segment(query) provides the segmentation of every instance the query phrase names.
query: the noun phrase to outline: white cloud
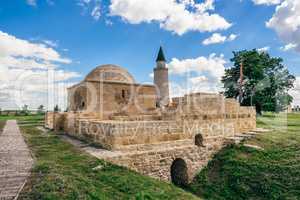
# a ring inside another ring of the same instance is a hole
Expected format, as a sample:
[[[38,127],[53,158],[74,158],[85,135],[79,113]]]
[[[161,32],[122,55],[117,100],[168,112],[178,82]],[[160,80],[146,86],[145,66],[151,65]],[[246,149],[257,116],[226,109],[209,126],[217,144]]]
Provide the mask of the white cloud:
[[[152,80],[154,77],[154,73],[153,72],[149,74],[149,76]]]
[[[211,37],[205,39],[202,43],[204,45],[214,44],[219,43],[224,43],[226,41],[227,37],[222,35],[218,33],[214,33]]]
[[[235,34],[230,34],[230,35],[227,40],[227,41],[231,41],[235,40],[238,36]]]
[[[171,82],[171,96],[177,96],[193,92],[217,92],[222,90],[221,78],[224,74],[225,68],[225,64],[226,62],[223,55],[217,56],[215,54],[211,54],[209,57],[205,57],[201,56],[197,58],[191,59],[186,59],[180,60],[174,57],[171,62],[167,65],[169,69],[170,75],[174,76],[178,76],[184,79],[185,79],[184,84],[179,84],[179,82]]]
[[[35,6],[33,7],[37,6],[37,0],[26,0],[26,3],[31,6]],[[54,6],[54,1],[50,0],[46,0],[47,4],[52,6],[53,4]]]
[[[101,15],[101,9],[100,5],[96,5],[93,9],[91,13],[91,15],[96,21],[100,19]]]
[[[214,1],[212,0],[207,0],[203,3],[196,3],[192,0],[179,0],[181,1],[173,0],[137,0],[111,0],[110,11],[110,15],[123,17],[121,18],[129,23],[134,24],[138,24],[144,22],[149,23],[154,22],[158,22],[161,28],[175,33],[181,35],[189,31],[201,31],[199,32],[209,31],[224,30],[229,28],[232,25],[222,17],[216,13],[212,14],[207,11],[215,9],[213,5]]]
[[[66,92],[63,96],[61,91],[65,91],[67,85],[67,81],[71,79],[79,76],[79,74],[75,72],[68,72],[58,68],[60,64],[69,64],[73,61],[67,58],[64,58],[55,50],[41,43],[33,43],[16,37],[0,31],[0,87],[1,91],[0,106],[2,108],[8,108],[15,109],[22,106],[24,104],[28,104],[31,108],[35,108],[42,103],[52,109],[55,102],[63,103],[66,99]]]
[[[100,19],[101,15],[101,0],[77,0],[77,5],[81,6],[83,9],[83,13],[82,11],[83,16],[86,12],[89,12],[91,16],[92,16],[94,20],[98,21]]]
[[[266,52],[270,50],[270,47],[268,46],[264,46],[266,47],[258,48],[257,51],[260,52]]]
[[[108,26],[112,26],[113,24],[114,23],[110,20],[109,19],[105,19],[105,24]]]
[[[255,3],[253,4],[260,5],[276,5],[281,3],[283,1],[281,0],[251,0]]]
[[[205,45],[215,44],[219,43],[223,43],[227,41],[232,41],[236,39],[238,35],[232,34],[227,37],[228,36],[224,36],[219,33],[214,33],[213,35],[208,38],[207,38],[204,40],[203,40],[202,44]]]
[[[58,42],[56,41],[47,40],[43,40],[43,44],[44,43],[49,46],[52,47],[58,47]]]
[[[288,51],[292,49],[294,49],[299,45],[296,44],[290,43],[282,47],[279,48],[283,51]]]
[[[300,7],[300,1],[298,0],[284,0],[281,4],[276,7],[276,10],[271,19],[267,22],[266,21],[266,26],[275,30],[280,38],[287,44],[290,44],[297,45],[296,50],[300,52],[300,11],[299,13]]]
[[[47,47],[43,44],[39,44],[31,43],[25,40],[19,39],[13,36],[8,34],[1,31],[0,32],[0,58],[8,56],[13,57],[21,57],[25,58],[28,57],[43,60],[55,62],[59,62],[67,64],[71,62],[71,60],[66,58],[62,58],[54,49]]]

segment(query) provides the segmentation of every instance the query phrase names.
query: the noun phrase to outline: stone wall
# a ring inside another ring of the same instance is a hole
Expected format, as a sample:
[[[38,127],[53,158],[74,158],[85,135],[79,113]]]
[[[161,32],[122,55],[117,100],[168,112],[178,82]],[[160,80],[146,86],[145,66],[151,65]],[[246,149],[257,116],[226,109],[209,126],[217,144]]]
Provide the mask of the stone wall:
[[[190,182],[199,171],[204,167],[205,167],[214,154],[224,147],[227,143],[224,138],[214,138],[216,139],[211,139],[205,143],[205,146],[197,146],[191,143],[187,145],[181,145],[164,148],[165,145],[155,149],[148,151],[137,151],[130,154],[111,158],[108,159],[110,162],[127,167],[145,175],[147,175],[166,181],[171,181],[171,167],[173,163],[176,159],[182,159],[186,163],[187,167],[188,182]]]
[[[110,152],[118,152],[117,156],[105,157],[105,159],[116,164],[128,167],[140,173],[168,181],[178,178],[174,175],[173,171],[180,162],[186,170],[186,174],[181,175],[187,182],[191,180],[197,172],[207,165],[212,156],[230,142],[233,142],[229,138],[238,134],[250,131],[256,129],[256,113],[254,107],[241,107],[235,99],[226,99],[221,95],[217,94],[197,93],[174,99],[171,106],[157,112],[156,110],[148,111],[145,117],[143,112],[139,112],[129,106],[126,115],[107,117],[110,120],[103,120],[103,116],[98,112],[85,111],[77,112],[53,113],[47,113],[46,120],[46,126],[57,131],[63,131],[70,135],[99,145]],[[103,104],[109,106],[104,109],[112,109],[116,99],[112,100],[112,95],[107,94]],[[118,91],[122,89],[124,85],[114,84],[108,84],[105,91]],[[152,90],[144,86],[145,91],[140,94],[151,94]],[[145,102],[142,96],[136,96],[135,100]],[[151,95],[149,106],[153,106],[154,100]],[[134,93],[139,94],[136,89]],[[143,107],[148,107],[145,103]]]
[[[127,116],[147,114],[151,113],[156,110],[156,88],[152,85],[130,84],[125,83],[109,82],[85,81],[68,89],[68,99],[69,104],[68,106],[70,111],[75,111],[96,112],[101,114],[100,118],[104,120],[110,119],[115,116]]]

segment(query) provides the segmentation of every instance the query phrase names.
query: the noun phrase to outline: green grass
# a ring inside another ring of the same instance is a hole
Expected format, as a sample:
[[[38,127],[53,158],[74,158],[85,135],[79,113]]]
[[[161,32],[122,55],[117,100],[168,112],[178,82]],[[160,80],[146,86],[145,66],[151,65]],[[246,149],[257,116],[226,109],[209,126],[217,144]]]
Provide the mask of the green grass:
[[[247,199],[270,200],[282,199],[293,200],[300,199],[300,114],[276,114],[268,113],[258,119],[258,126],[271,129],[274,131],[261,135],[246,142],[255,145],[265,148],[262,151],[240,145],[233,145],[226,148],[217,154],[204,170],[201,171],[190,185],[188,190],[205,199],[219,200],[223,199],[230,200]]]
[[[0,115],[0,121],[6,120],[10,120],[14,119],[19,121],[21,122],[26,121],[30,121],[36,123],[40,121],[43,121],[44,119],[44,115],[40,115],[36,114],[37,115],[20,116],[6,115]]]
[[[51,132],[48,134],[43,133],[33,126],[22,126],[21,128],[27,142],[35,157],[36,162],[29,180],[26,184],[21,194],[19,199],[49,199],[47,200],[61,199],[136,199],[199,199],[193,195],[178,188],[171,184],[159,181],[146,176],[141,175],[125,168],[116,166],[97,159],[82,152],[71,145],[63,141],[56,135]],[[101,164],[102,169],[92,170]]]
[[[4,120],[0,120],[0,134],[1,134],[5,125],[6,121]]]

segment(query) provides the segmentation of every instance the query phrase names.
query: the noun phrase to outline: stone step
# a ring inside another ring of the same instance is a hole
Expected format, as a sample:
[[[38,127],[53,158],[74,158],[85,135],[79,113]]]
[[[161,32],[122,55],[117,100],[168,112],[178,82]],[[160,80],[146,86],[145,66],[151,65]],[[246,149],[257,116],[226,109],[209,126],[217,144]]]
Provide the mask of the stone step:
[[[157,143],[145,144],[138,144],[122,146],[118,149],[116,150],[129,151],[145,151],[155,149],[161,146],[163,146],[167,148],[169,147],[171,148],[175,148],[179,146],[185,146],[194,145],[194,140],[190,139],[186,139],[182,140],[170,141]]]
[[[128,116],[112,116],[111,118],[112,120],[123,121],[145,121],[160,120],[160,116],[158,115],[153,115],[147,114],[149,115],[144,115]]]
[[[247,132],[247,134],[252,135],[260,135],[261,133],[262,132],[258,132],[250,131],[252,132]]]
[[[246,139],[254,137],[254,135],[243,133],[245,134],[236,134],[233,136],[238,137],[246,138]]]
[[[242,142],[245,138],[241,137],[236,137],[232,136],[230,137],[226,137],[227,141],[228,139],[230,143],[232,142],[236,144],[238,144]]]
[[[272,131],[269,129],[260,128],[256,128],[253,132],[260,133],[264,133]]]

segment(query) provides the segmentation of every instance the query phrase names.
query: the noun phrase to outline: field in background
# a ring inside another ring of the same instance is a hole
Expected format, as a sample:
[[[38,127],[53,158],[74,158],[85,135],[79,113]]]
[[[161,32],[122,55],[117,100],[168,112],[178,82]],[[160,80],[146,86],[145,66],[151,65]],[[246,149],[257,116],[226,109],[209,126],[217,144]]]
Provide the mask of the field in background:
[[[41,125],[41,127],[44,123],[45,117],[44,115],[24,115],[20,116],[8,115],[0,115],[0,122],[12,119],[18,120],[19,125],[20,124],[31,125],[29,124],[36,125]]]
[[[97,159],[86,154],[77,149],[72,145],[61,140],[59,136],[50,131],[43,132],[42,130],[37,129],[33,122],[38,119],[30,117],[30,119],[26,118],[20,119],[21,129],[32,152],[35,157],[36,161],[32,174],[21,194],[20,199],[97,199],[165,199],[177,199],[181,200],[192,199],[198,199],[197,197],[169,183],[159,181],[149,177],[141,175],[125,168],[116,166]]]
[[[221,199],[231,200],[244,199],[258,199],[262,200],[279,199],[300,199],[300,114],[276,114],[268,113],[258,119],[258,126],[274,130],[264,134],[245,142],[245,143],[258,146],[265,150],[262,150],[246,147],[242,145],[232,145],[219,152],[209,164],[207,168],[201,171],[189,187],[190,191],[206,199],[216,200]]]

